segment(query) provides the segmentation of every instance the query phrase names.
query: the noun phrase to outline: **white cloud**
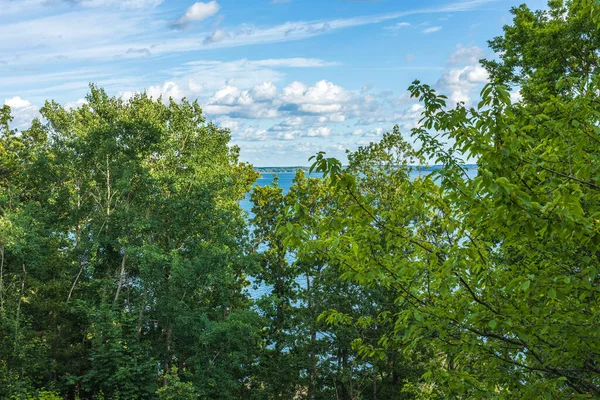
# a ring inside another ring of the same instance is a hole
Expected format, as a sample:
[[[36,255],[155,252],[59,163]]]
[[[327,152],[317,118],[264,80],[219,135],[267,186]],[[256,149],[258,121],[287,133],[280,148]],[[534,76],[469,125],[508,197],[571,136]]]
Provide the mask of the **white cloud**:
[[[288,120],[287,120],[273,126],[268,130],[269,136],[259,136],[259,139],[267,139],[269,138],[277,140],[292,140],[303,137],[316,138],[324,138],[331,135],[331,128],[321,126],[315,127],[310,127],[305,125],[301,126],[298,124],[288,124]]]
[[[280,70],[290,68],[316,68],[325,67],[335,64],[318,59],[292,58],[252,60],[243,59],[224,62],[220,61],[193,61],[167,71],[173,77],[169,79],[178,82],[182,87],[189,86],[188,91],[197,95],[204,90],[214,91],[224,86],[234,86],[245,89],[253,89],[252,96],[257,101],[263,101],[277,92],[275,83],[284,79],[285,74]],[[231,78],[235,78],[235,82],[228,82]],[[256,85],[264,85],[259,87]]]
[[[277,124],[268,129],[273,132],[291,131],[296,129],[304,123],[304,118],[296,116],[294,117],[289,117]]]
[[[220,127],[228,129],[232,131],[233,132],[238,131],[241,129],[241,125],[242,125],[239,120],[237,120],[230,118],[226,116],[222,116],[224,117],[219,117],[216,121]]]
[[[277,88],[272,82],[268,81],[269,82],[264,82],[254,87],[251,92],[253,98],[259,101],[270,100],[276,97],[277,92]]]
[[[330,135],[331,133],[331,129],[326,127],[318,127],[314,128],[311,128],[306,131],[300,131],[303,132],[299,135],[301,136],[312,137],[326,137]]]
[[[350,100],[351,94],[343,88],[325,80],[317,82],[313,87],[308,87],[304,84],[296,81],[284,88],[280,96],[281,101],[287,104],[295,105],[299,111],[307,113],[319,114],[324,113],[336,113],[342,109],[342,105]]]
[[[64,108],[68,110],[76,109],[82,106],[83,105],[88,103],[86,99],[82,98],[81,98],[76,101],[72,102],[68,102],[64,104]]]
[[[20,50],[31,48],[40,47],[39,51],[29,53],[33,60],[39,62],[40,57],[52,57],[57,61],[61,61],[59,56],[66,57],[68,52],[64,51],[66,46],[89,51],[89,46],[94,46],[96,40],[110,41],[136,34],[143,28],[142,24],[152,25],[148,19],[141,15],[134,16],[132,11],[126,12],[111,12],[107,10],[84,10],[84,11],[53,15],[0,24],[0,35],[3,39],[0,45],[0,52],[8,50],[17,52],[19,59],[14,61],[20,61],[25,58]],[[132,48],[150,47],[149,46],[123,45],[119,52],[113,52],[112,56],[122,55]],[[43,50],[51,48],[57,51],[48,54]],[[110,25],[111,29],[107,31],[106,27]]]
[[[79,0],[75,2],[84,6],[91,7],[114,7],[114,6],[130,8],[139,9],[148,8],[152,8],[156,7],[161,4],[164,0]],[[44,4],[48,4],[47,0]]]
[[[340,113],[336,113],[328,116],[323,116],[319,117],[319,122],[324,123],[328,122],[335,123],[340,123],[345,121],[346,120],[346,116],[344,114]]]
[[[252,90],[242,90],[234,86],[228,85],[216,90],[203,106],[203,110],[209,115],[226,115],[232,118],[263,119],[267,119],[276,118],[279,114],[276,105],[268,101],[256,102],[252,94],[256,87]],[[265,84],[257,86],[264,88]]]
[[[520,102],[523,100],[523,97],[519,90],[518,90],[510,93],[510,97],[511,103],[515,103]]]
[[[299,117],[290,117],[285,120],[284,123],[289,126],[300,126],[303,122],[303,118]]]
[[[463,102],[466,104],[470,104],[471,98],[471,94],[476,87],[480,84],[487,83],[489,76],[486,69],[479,65],[467,66],[463,68],[447,70],[442,76],[438,82],[439,87],[448,92],[449,101],[452,103]]]
[[[406,27],[410,26],[411,24],[407,22],[398,22],[398,23],[388,26],[384,27],[385,30],[396,31]]]
[[[200,47],[196,35],[183,36],[177,35],[170,35],[164,32],[164,22],[156,18],[155,14],[147,12],[129,13],[75,9],[74,11],[25,21],[10,20],[0,26],[0,36],[4,39],[0,44],[0,53],[5,49],[19,52],[18,57],[10,62],[14,64],[34,64],[44,60],[54,60],[58,57],[65,57],[70,60],[111,59],[124,56],[129,49],[149,49],[152,57],[158,57],[162,55],[211,49],[298,40],[321,35],[329,31],[338,30],[390,21],[410,15],[469,11],[493,0],[470,0],[444,6],[382,14],[314,21],[299,21],[287,22],[269,27],[257,27],[242,25],[232,30],[218,42],[212,42]],[[182,28],[195,21],[201,20],[217,13],[220,5],[215,1],[205,3],[197,2],[187,10],[185,14],[172,24],[177,28]],[[149,0],[129,0],[135,4],[154,3]],[[51,20],[54,24],[54,28],[47,26]],[[69,39],[70,43],[67,47],[65,39]],[[111,26],[110,30],[106,31],[106,26]]]
[[[170,98],[176,101],[180,101],[184,97],[186,97],[185,91],[180,87],[177,83],[168,81],[170,82],[165,82],[162,86],[160,85],[152,86],[147,89],[146,92],[148,96],[154,99],[161,97],[164,103],[168,103]]]
[[[32,105],[29,101],[25,100],[18,96],[16,96],[5,100],[4,104],[12,108],[23,108],[28,107]]]
[[[164,0],[56,0],[52,1],[46,0],[0,0],[0,8],[3,13],[9,14],[23,12],[31,12],[40,9],[47,9],[50,7],[60,8],[66,6],[78,6],[90,8],[120,8],[141,9],[154,8],[161,4]]]
[[[452,53],[448,59],[447,63],[450,65],[471,65],[478,64],[480,59],[482,59],[485,55],[485,51],[476,45],[468,47],[463,46],[462,44],[458,44],[456,50]]]
[[[342,106],[329,104],[337,93],[347,93],[334,84],[316,84],[313,88],[304,85],[297,100],[308,104],[294,104],[294,110],[279,110],[283,103],[274,82],[282,79],[284,74],[272,68],[301,67],[309,68],[330,65],[326,61],[315,59],[292,58],[290,59],[240,60],[227,62],[213,61],[201,61],[191,62],[169,71],[172,77],[164,83],[147,87],[146,92],[153,98],[161,97],[166,104],[171,96],[177,101],[184,97],[192,99],[198,98],[201,102],[205,113],[210,116],[228,116],[232,118],[267,119],[299,113],[330,113],[338,112]],[[139,90],[119,90],[121,98],[128,99]],[[330,122],[340,120],[341,116],[335,114]],[[331,100],[326,98],[328,90],[333,91]],[[342,94],[339,98],[345,98],[348,94]],[[310,100],[319,104],[308,103]]]
[[[183,28],[190,24],[190,23],[202,21],[216,14],[220,9],[220,5],[214,0],[207,3],[197,2],[190,6],[182,16],[173,23],[174,27]]]
[[[281,96],[282,100],[293,103],[295,103],[302,99],[308,88],[305,84],[297,81],[294,81],[283,89],[283,92]]]
[[[237,87],[231,86],[226,86],[218,90],[217,90],[209,100],[209,104],[222,105],[230,105],[239,104],[239,100],[242,96],[242,92],[244,98],[248,98],[248,93],[240,91]],[[244,104],[248,104],[248,101],[243,101]]]
[[[223,40],[228,37],[228,34],[222,30],[220,29],[216,29],[212,34],[208,36],[203,40],[203,44],[208,45],[206,44],[217,43]]]
[[[326,113],[339,112],[342,108],[342,104],[302,104],[299,106],[299,110],[306,113],[317,114]]]
[[[428,34],[440,31],[443,28],[440,26],[433,26],[435,27],[430,27],[423,30],[422,29],[422,33],[427,34]]]
[[[334,66],[339,66],[341,63],[333,62],[327,62],[320,59],[312,58],[307,58],[297,57],[295,58],[265,59],[253,62],[256,66],[269,67],[303,68],[325,67]]]
[[[39,112],[38,108],[29,101],[17,96],[4,100],[6,101],[3,103],[11,108],[11,116],[13,117],[13,121],[11,123],[12,127],[20,130],[29,128],[31,122],[34,118],[39,117]]]

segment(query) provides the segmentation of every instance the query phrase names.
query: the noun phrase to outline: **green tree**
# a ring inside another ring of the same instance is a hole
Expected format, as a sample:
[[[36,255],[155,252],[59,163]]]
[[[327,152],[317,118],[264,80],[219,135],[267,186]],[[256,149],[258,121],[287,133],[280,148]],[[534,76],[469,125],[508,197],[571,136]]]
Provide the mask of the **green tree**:
[[[379,285],[397,290],[396,302],[404,307],[368,320],[331,308],[326,321],[354,326],[381,325],[391,320],[394,328],[387,331],[376,346],[355,342],[362,354],[373,354],[393,348],[405,355],[422,349],[434,355],[426,365],[423,381],[413,384],[412,393],[425,398],[512,398],[582,396],[600,395],[598,320],[598,277],[600,251],[599,122],[598,98],[600,79],[595,68],[580,68],[575,75],[552,64],[545,71],[543,61],[527,61],[535,55],[522,53],[536,46],[538,54],[566,49],[541,35],[557,25],[576,31],[571,37],[598,36],[598,6],[593,3],[572,2],[560,23],[548,16],[557,10],[553,4],[548,14],[539,12],[536,28],[528,31],[518,10],[514,29],[533,34],[511,49],[516,58],[534,66],[517,78],[526,101],[511,105],[508,90],[499,83],[487,85],[482,92],[482,100],[477,108],[446,108],[446,99],[418,81],[409,90],[425,105],[419,127],[411,131],[419,147],[411,149],[396,129],[381,141],[349,154],[350,166],[344,170],[338,161],[319,154],[313,168],[326,174],[329,184],[336,190],[340,213],[319,226],[319,236],[313,237],[300,223],[292,227],[291,239],[308,254],[323,253],[327,262],[346,269],[342,277],[365,286]],[[411,165],[419,158],[444,165],[432,174],[410,179]],[[468,177],[461,160],[462,156],[477,159],[478,171],[476,178]],[[513,27],[508,27],[506,37],[512,39]],[[502,80],[501,71],[490,71]]]
[[[571,96],[577,94],[580,88],[576,85],[597,72],[600,65],[600,56],[598,52],[600,45],[597,22],[594,18],[593,1],[574,1],[550,0],[546,10],[531,11],[525,4],[510,9],[514,17],[513,24],[504,26],[504,34],[489,41],[490,48],[499,55],[499,60],[483,60],[483,64],[489,72],[493,81],[521,89],[522,96],[529,102],[540,102],[552,95]],[[560,80],[563,84],[557,85]]]
[[[51,101],[40,110],[45,122],[34,120],[30,129],[17,133],[8,130],[9,115],[7,107],[1,113],[2,140],[0,218],[2,267],[0,294],[2,300],[0,329],[6,329],[6,339],[11,345],[2,356],[9,371],[25,377],[34,388],[53,382],[64,395],[94,397],[102,393],[109,398],[156,398],[155,389],[168,383],[162,376],[176,366],[185,380],[201,387],[216,357],[206,357],[206,353],[220,354],[223,346],[213,338],[217,332],[233,336],[244,354],[252,353],[255,342],[244,337],[256,327],[254,319],[240,317],[248,311],[249,302],[242,290],[246,285],[246,224],[239,203],[258,175],[246,164],[238,162],[238,148],[229,145],[230,132],[205,121],[198,104],[154,101],[142,93],[126,101],[106,95],[104,91],[92,86],[85,105],[70,111]],[[245,375],[234,368],[219,370],[220,377],[237,382],[237,392],[243,390]]]
[[[364,286],[338,278],[343,269],[336,262],[328,263],[320,252],[308,253],[299,247],[287,240],[295,225],[301,225],[306,238],[320,237],[323,228],[338,214],[340,205],[335,192],[321,179],[306,177],[303,171],[299,170],[288,193],[284,194],[276,179],[272,186],[257,188],[252,192],[254,234],[257,242],[261,268],[255,278],[272,289],[256,303],[268,323],[264,333],[265,346],[258,367],[258,382],[266,382],[265,387],[257,394],[257,398],[288,398],[327,399],[331,398],[348,399],[405,399],[411,394],[401,391],[407,381],[417,379],[420,366],[419,360],[402,356],[394,351],[383,351],[377,354],[365,354],[362,358],[353,344],[358,335],[365,345],[376,345],[384,331],[383,327],[327,325],[319,316],[329,309],[333,308],[364,321],[395,309],[393,292],[388,289],[375,286]]]

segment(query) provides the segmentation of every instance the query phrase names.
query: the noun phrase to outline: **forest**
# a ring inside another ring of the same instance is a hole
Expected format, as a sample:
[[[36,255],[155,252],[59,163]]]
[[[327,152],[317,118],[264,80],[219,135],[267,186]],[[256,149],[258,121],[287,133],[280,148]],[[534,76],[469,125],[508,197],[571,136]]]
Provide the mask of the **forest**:
[[[348,165],[320,151],[309,162],[316,179],[300,168],[287,194],[277,185],[253,186],[259,175],[252,165],[239,161],[240,148],[230,144],[231,132],[207,120],[197,102],[154,100],[142,92],[125,101],[92,84],[85,104],[71,110],[49,100],[27,129],[13,130],[9,106],[0,109],[0,399],[107,399],[334,399],[338,400],[600,398],[600,5],[593,0],[551,1],[546,9],[536,11],[523,6],[511,9],[513,20],[488,45],[498,57],[480,60],[491,76],[476,107],[453,104],[431,87],[416,80],[408,90],[424,106],[418,127],[404,133],[396,126],[380,140],[348,153]],[[469,159],[477,162],[477,175],[472,179],[463,170]],[[256,299],[248,294],[252,284],[271,289]],[[431,173],[410,178],[413,169],[438,165]],[[249,215],[239,205],[248,193],[254,205]],[[511,93],[518,90],[522,99],[511,101]]]

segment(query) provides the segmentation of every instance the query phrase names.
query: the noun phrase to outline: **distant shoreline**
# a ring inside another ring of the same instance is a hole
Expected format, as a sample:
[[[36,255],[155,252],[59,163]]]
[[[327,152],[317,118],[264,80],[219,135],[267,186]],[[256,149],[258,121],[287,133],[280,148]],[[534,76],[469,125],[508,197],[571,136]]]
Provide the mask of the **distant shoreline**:
[[[298,170],[302,170],[308,173],[309,167],[305,166],[288,166],[284,167],[254,167],[254,171],[261,173],[292,173]],[[442,168],[442,165],[423,166],[419,165],[410,166],[420,171],[431,171],[436,170]],[[463,165],[468,169],[477,168],[477,164],[467,164]]]

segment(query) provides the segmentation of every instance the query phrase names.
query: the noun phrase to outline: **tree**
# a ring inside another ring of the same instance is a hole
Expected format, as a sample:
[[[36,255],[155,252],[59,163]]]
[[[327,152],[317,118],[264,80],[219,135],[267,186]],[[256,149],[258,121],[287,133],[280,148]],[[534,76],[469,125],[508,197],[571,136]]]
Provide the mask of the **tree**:
[[[11,372],[23,368],[22,376],[36,377],[30,384],[37,388],[52,382],[68,397],[83,396],[91,398],[101,393],[110,398],[156,398],[155,389],[168,383],[168,379],[160,377],[177,367],[182,378],[202,387],[205,372],[218,357],[220,342],[205,340],[216,332],[243,337],[255,327],[253,318],[243,318],[250,304],[242,290],[246,283],[246,224],[239,203],[257,177],[249,165],[238,162],[238,148],[229,145],[230,133],[206,122],[197,103],[170,101],[167,105],[141,94],[126,101],[110,96],[92,85],[86,105],[70,111],[51,101],[40,110],[45,122],[34,120],[30,129],[17,133],[8,131],[8,110],[2,113],[2,165],[0,206],[2,270],[0,296],[3,300],[1,328],[11,329],[6,337],[18,341],[3,359]],[[241,392],[245,377],[237,370],[222,370],[219,375],[236,381]],[[242,352],[252,353],[253,341],[241,340]],[[31,363],[27,360],[44,349],[48,353]],[[13,358],[33,346],[19,361]],[[11,284],[11,299],[4,289]]]
[[[532,11],[525,4],[512,8],[510,12],[514,15],[513,24],[504,27],[504,34],[489,41],[490,48],[499,55],[499,60],[483,60],[483,64],[487,69],[493,81],[507,85],[513,85],[521,89],[522,96],[529,102],[539,102],[552,95],[571,96],[577,92],[578,87],[573,85],[595,74],[600,64],[600,56],[597,51],[600,46],[600,37],[594,15],[593,2],[552,0],[548,4],[548,9]],[[560,80],[563,84],[557,85]]]
[[[256,303],[267,324],[264,330],[264,348],[259,360],[257,382],[265,382],[261,391],[253,390],[257,398],[288,398],[327,399],[331,398],[348,399],[403,399],[411,396],[402,390],[408,381],[417,381],[421,361],[414,357],[405,357],[392,350],[360,356],[353,343],[358,336],[364,345],[376,346],[385,328],[394,329],[389,323],[378,326],[328,326],[319,315],[332,308],[364,321],[375,318],[381,313],[395,310],[393,290],[374,286],[364,286],[338,278],[343,270],[336,262],[325,258],[318,252],[301,251],[306,241],[299,245],[287,240],[295,225],[301,225],[306,239],[316,238],[323,233],[322,228],[338,215],[340,204],[335,192],[321,179],[306,177],[303,171],[299,170],[288,193],[284,194],[276,179],[271,186],[255,188],[252,194],[254,217],[252,221],[261,268],[255,276],[257,281],[271,289]]]
[[[350,166],[345,170],[337,160],[318,154],[313,168],[324,173],[337,194],[340,213],[320,224],[315,238],[300,223],[291,228],[290,241],[302,247],[305,254],[322,254],[327,263],[340,265],[346,271],[342,277],[365,286],[379,285],[397,290],[396,302],[404,308],[364,320],[334,309],[327,313],[328,322],[356,326],[393,324],[375,347],[356,342],[362,354],[373,354],[393,348],[405,355],[423,349],[435,355],[427,365],[423,380],[412,387],[415,394],[424,397],[456,397],[467,398],[557,396],[600,395],[598,320],[598,272],[600,265],[600,217],[598,98],[600,79],[595,68],[580,67],[575,75],[569,73],[574,67],[544,68],[543,61],[523,52],[536,46],[538,55],[564,50],[553,41],[539,39],[558,25],[572,34],[560,38],[598,37],[599,8],[593,3],[568,3],[569,12],[562,22],[547,16],[559,9],[552,6],[550,13],[528,14],[520,8],[504,40],[493,42],[508,46],[516,31],[531,33],[502,57],[525,69],[523,75],[515,75],[526,100],[512,105],[508,91],[500,82],[507,80],[504,69],[490,70],[499,80],[483,88],[481,101],[477,108],[446,108],[446,99],[418,81],[409,89],[425,106],[419,126],[411,131],[419,146],[412,150],[396,129],[379,143],[371,144],[349,155]],[[444,165],[431,175],[409,179],[410,165],[419,158]],[[478,175],[472,180],[465,172],[461,156],[477,159]],[[535,30],[525,30],[524,15],[538,15]],[[598,49],[593,47],[593,54],[582,65],[591,66]]]

